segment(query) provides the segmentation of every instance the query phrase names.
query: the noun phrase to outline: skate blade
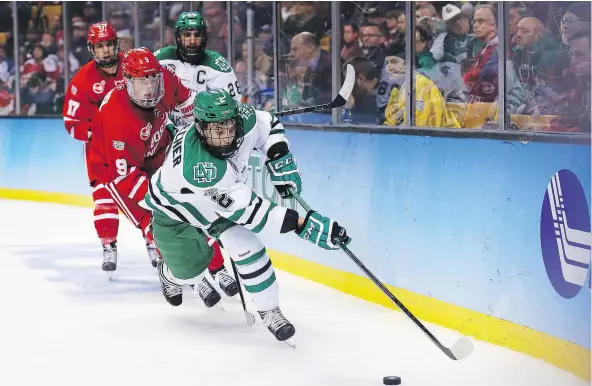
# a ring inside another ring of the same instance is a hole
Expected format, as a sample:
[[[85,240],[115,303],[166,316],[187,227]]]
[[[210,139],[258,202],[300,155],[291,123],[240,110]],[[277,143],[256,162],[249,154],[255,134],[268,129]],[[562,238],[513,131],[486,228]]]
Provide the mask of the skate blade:
[[[109,281],[111,282],[115,281],[116,277],[115,275],[115,271],[104,271]]]
[[[293,348],[296,348],[296,346],[295,342],[293,338],[290,338],[282,342]]]

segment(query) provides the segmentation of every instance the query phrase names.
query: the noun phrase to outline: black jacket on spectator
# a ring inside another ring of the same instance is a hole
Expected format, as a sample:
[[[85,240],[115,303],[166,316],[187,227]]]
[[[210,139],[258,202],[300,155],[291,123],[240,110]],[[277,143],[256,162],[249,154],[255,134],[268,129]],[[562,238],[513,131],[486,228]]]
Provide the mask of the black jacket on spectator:
[[[333,73],[332,65],[331,54],[321,49],[320,57],[315,70],[309,69],[309,77],[308,77],[310,86],[305,86],[303,92],[302,99],[305,100],[311,98],[313,104],[322,104],[331,102],[332,98],[332,71]]]
[[[383,43],[381,45],[375,48],[369,48],[368,55],[365,57],[369,60],[377,67],[375,68],[381,69],[384,65],[385,60],[386,56],[386,47]]]

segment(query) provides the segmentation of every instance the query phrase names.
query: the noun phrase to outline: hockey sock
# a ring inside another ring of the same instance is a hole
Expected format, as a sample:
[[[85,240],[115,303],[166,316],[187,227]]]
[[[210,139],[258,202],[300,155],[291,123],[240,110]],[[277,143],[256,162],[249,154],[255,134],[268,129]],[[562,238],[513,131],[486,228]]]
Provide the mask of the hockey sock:
[[[117,206],[104,186],[100,184],[93,189],[92,197],[95,205],[94,212],[94,223],[97,234],[103,245],[109,244],[117,240],[118,229],[119,225],[119,218]]]

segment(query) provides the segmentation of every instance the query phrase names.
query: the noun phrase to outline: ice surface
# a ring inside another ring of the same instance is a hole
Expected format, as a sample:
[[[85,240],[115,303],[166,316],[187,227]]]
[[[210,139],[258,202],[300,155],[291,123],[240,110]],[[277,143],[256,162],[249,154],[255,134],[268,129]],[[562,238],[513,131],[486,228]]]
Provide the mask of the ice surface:
[[[0,306],[0,385],[125,386],[199,385],[284,386],[380,386],[384,375],[402,376],[402,385],[475,386],[587,385],[583,380],[539,360],[482,342],[475,342],[475,350],[466,360],[456,362],[447,358],[402,314],[358,299],[279,271],[281,307],[296,327],[296,350],[278,342],[260,325],[248,327],[239,302],[223,298],[225,310],[207,309],[186,290],[183,307],[170,307],[162,298],[155,269],[151,267],[140,235],[123,216],[120,223],[118,276],[116,282],[109,282],[101,270],[101,249],[94,231],[91,209],[29,202],[0,200]],[[457,339],[458,333],[430,324],[426,324],[448,346]]]

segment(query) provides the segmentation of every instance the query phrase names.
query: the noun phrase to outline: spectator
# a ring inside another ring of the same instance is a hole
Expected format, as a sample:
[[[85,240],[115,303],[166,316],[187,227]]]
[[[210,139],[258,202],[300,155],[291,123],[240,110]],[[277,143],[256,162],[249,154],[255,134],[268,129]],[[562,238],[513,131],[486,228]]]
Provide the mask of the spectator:
[[[431,80],[420,73],[416,71],[415,76],[415,102],[416,126],[427,127],[439,127],[460,128],[461,126],[453,113],[447,107],[444,97],[436,86]],[[402,125],[406,122],[405,114],[406,100],[406,84],[404,84],[401,89],[393,89],[390,96],[388,104],[385,111],[385,117],[384,124],[389,126]]]
[[[585,132],[589,133],[592,124],[590,115],[591,111],[591,87],[592,87],[590,75],[591,71],[591,47],[590,30],[581,30],[569,35],[567,43],[570,47],[571,61],[571,65],[567,77],[567,81],[570,87],[567,93],[563,96],[564,104],[564,114],[560,117],[552,121],[550,125],[550,130],[565,132]]]
[[[422,21],[427,22],[430,26],[432,31],[435,31],[436,35],[446,32],[446,24],[441,18],[432,4],[428,2],[416,4],[416,9],[415,13],[416,17],[416,24],[419,25]]]
[[[78,62],[83,65],[90,61],[91,59],[90,53],[88,52],[87,45],[87,37],[88,27],[87,23],[80,18],[73,18],[72,31],[71,50]]]
[[[398,26],[398,20],[404,13],[398,10],[394,10],[388,12],[385,17],[385,20],[388,32],[388,38],[389,42],[400,42],[400,34]]]
[[[117,35],[119,39],[120,48],[120,52],[124,53],[126,51],[134,47],[134,42],[133,37],[129,29],[125,29],[117,32]]]
[[[474,32],[475,38],[483,43],[484,47],[477,55],[474,62],[463,78],[468,89],[469,97],[469,103],[482,102],[493,102],[497,100],[498,94],[498,51],[497,53],[498,40],[496,16],[495,8],[491,5],[478,5],[474,15]]]
[[[460,63],[469,58],[474,58],[474,36],[469,35],[470,29],[469,17],[453,4],[447,4],[443,9],[443,19],[447,24],[447,32],[438,35],[434,41],[430,50],[436,61],[453,61]]]
[[[342,62],[356,56],[363,56],[363,51],[359,43],[359,27],[356,23],[350,22],[346,22],[343,27],[343,36],[344,44],[341,53]]]
[[[43,46],[48,55],[56,54],[58,49],[54,36],[49,32],[44,32],[42,36],[40,44]]]
[[[84,21],[90,25],[102,21],[101,15],[99,11],[100,7],[100,2],[86,1],[83,6]]]
[[[332,99],[332,72],[331,57],[328,52],[321,50],[319,37],[309,32],[303,32],[293,37],[291,44],[291,55],[295,61],[295,65],[306,69],[306,79],[308,79],[307,85],[301,95],[303,100],[308,100],[313,104],[329,103]]]
[[[560,87],[560,81],[563,73],[569,65],[569,54],[563,49],[552,35],[546,31],[541,21],[533,17],[525,17],[518,22],[516,37],[516,46],[513,51],[513,64],[520,83],[530,85],[535,85],[539,87]],[[556,92],[563,91],[556,88]]]
[[[383,68],[386,54],[386,34],[381,26],[377,24],[369,24],[364,27],[362,40],[366,53],[365,57],[373,63],[378,68]]]
[[[569,37],[581,31],[590,29],[590,4],[586,2],[579,3],[575,3],[569,7],[561,20],[561,25],[562,43],[568,45]]]
[[[352,122],[360,124],[381,124],[384,120],[384,116],[383,112],[378,112],[377,107],[377,94],[379,86],[379,80],[377,70],[372,62],[366,58],[360,57],[355,57],[350,59],[343,64],[342,71],[345,75],[345,69],[349,63],[352,65],[355,71],[356,77],[356,81],[349,100],[347,104],[351,111]]]
[[[518,24],[527,14],[527,10],[521,3],[517,2],[512,2],[509,4],[508,19],[508,31],[510,38],[510,49],[513,50],[516,45],[516,35],[518,31]]]
[[[416,62],[418,68],[427,69],[431,69],[436,65],[436,61],[433,56],[429,49],[432,40],[432,36],[430,32],[422,25],[417,25],[415,31],[415,40]]]
[[[0,45],[0,82],[3,83],[8,82],[11,76],[14,72],[14,63],[12,59],[7,58],[6,51],[4,47]]]

